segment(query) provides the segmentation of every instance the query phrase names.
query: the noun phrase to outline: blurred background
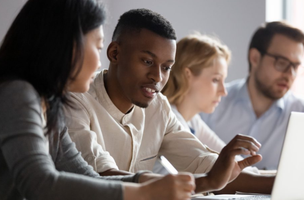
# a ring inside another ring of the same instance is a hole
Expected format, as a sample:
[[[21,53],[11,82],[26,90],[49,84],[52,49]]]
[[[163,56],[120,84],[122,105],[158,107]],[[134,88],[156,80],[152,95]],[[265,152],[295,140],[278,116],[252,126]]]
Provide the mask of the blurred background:
[[[285,20],[289,23],[303,30],[304,31],[304,0],[206,0],[113,0],[103,0],[108,10],[108,16],[107,21],[104,27],[105,35],[105,48],[101,54],[101,60],[103,68],[107,68],[109,63],[106,54],[106,48],[110,42],[113,31],[117,23],[119,16],[130,9],[139,8],[147,8],[159,13],[169,20],[172,24],[176,31],[178,39],[196,31],[206,34],[216,36],[225,44],[229,47],[232,52],[232,60],[228,72],[227,82],[240,78],[245,78],[248,74],[247,54],[249,42],[253,33],[259,25],[265,22],[280,20]],[[0,0],[0,40],[1,42],[10,25],[19,11],[27,0]],[[295,94],[304,98],[304,69],[301,68],[292,89]]]

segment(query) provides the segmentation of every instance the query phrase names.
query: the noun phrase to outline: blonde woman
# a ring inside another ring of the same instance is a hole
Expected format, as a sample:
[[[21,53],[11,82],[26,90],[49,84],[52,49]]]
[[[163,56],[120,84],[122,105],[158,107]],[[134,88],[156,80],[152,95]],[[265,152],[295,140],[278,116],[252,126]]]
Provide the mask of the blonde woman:
[[[230,51],[227,46],[223,45],[218,39],[205,35],[199,33],[195,33],[182,39],[177,43],[176,60],[171,72],[170,77],[166,86],[162,91],[167,97],[175,114],[184,127],[190,131],[203,143],[213,150],[220,152],[222,148],[226,145],[203,121],[198,114],[199,112],[212,113],[220,102],[222,96],[226,96],[227,94],[224,84],[225,79],[227,76],[227,70],[231,55]],[[251,167],[249,171],[257,172],[256,168]],[[239,155],[236,160],[243,159]]]
[[[212,149],[219,151],[226,145],[201,119],[198,114],[200,112],[212,113],[220,101],[222,96],[225,96],[227,93],[224,86],[224,81],[227,75],[227,69],[230,58],[230,50],[216,39],[208,36],[195,33],[180,40],[177,45],[176,57],[176,61],[173,67],[167,84],[162,92],[166,95],[174,111],[181,123],[195,135],[204,143]]]

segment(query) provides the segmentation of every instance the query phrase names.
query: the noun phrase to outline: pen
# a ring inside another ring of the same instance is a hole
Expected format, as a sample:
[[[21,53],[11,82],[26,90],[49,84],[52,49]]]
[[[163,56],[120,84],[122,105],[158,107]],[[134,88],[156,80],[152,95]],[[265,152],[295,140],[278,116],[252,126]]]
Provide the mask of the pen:
[[[159,161],[166,170],[171,174],[178,174],[178,172],[170,162],[162,155],[159,156]],[[194,192],[190,193],[193,195],[196,193]]]
[[[171,174],[178,174],[178,172],[168,160],[162,155],[160,155],[159,158],[159,160],[163,167]]]

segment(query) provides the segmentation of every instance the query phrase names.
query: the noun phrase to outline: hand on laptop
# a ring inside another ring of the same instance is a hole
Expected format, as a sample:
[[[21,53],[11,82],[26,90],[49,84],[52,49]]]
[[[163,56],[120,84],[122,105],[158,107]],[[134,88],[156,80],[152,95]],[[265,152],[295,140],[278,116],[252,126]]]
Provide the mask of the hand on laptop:
[[[156,180],[153,180],[143,183],[141,187],[144,196],[146,197],[143,199],[169,200],[171,199],[178,200],[191,199],[191,193],[194,191],[195,187],[194,178],[192,174],[188,173],[180,173],[175,175],[170,174]]]
[[[210,172],[209,172],[207,177],[209,186],[213,187],[218,190],[226,186],[226,184],[234,180],[241,172],[244,168],[254,164],[258,162],[262,159],[262,156],[255,153],[260,149],[261,145],[258,141],[253,138],[249,136],[241,135],[236,135],[221,151],[218,158]],[[243,160],[239,161],[235,161],[235,155],[248,155],[248,157]]]

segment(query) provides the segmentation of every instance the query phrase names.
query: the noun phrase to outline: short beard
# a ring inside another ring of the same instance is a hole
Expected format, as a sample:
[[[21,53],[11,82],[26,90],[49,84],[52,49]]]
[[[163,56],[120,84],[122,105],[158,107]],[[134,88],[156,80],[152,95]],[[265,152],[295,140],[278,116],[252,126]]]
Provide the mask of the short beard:
[[[147,108],[149,105],[149,103],[144,103],[133,101],[132,103],[137,106],[141,108]]]
[[[284,92],[283,95],[279,95],[272,91],[270,87],[265,86],[265,84],[259,79],[257,74],[255,73],[254,79],[255,85],[258,91],[264,95],[266,97],[272,100],[277,100],[281,98],[286,94]]]

